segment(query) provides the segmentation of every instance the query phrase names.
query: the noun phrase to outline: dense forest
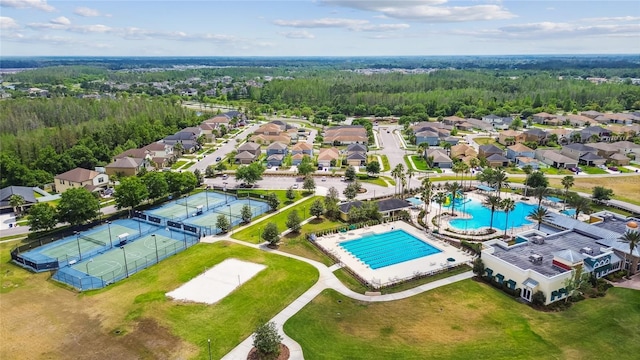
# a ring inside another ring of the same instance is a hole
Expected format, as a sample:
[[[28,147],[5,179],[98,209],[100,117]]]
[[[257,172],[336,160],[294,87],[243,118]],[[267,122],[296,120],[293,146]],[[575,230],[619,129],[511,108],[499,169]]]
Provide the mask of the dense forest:
[[[4,102],[0,110],[0,142],[2,146],[0,157],[0,187],[11,185],[34,186],[51,182],[54,175],[78,167],[91,168],[109,163],[114,155],[128,149],[139,147],[160,139],[185,127],[197,124],[200,120],[195,113],[169,101],[158,99],[104,99],[53,98],[49,99],[18,99]]]

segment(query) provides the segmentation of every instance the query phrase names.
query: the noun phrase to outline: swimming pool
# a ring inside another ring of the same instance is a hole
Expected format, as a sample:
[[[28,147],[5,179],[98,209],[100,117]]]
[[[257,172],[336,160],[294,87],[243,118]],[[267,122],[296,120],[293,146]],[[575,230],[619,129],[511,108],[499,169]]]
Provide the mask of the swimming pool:
[[[563,214],[572,217],[574,217],[576,213],[576,209],[568,208],[568,209],[560,211]]]
[[[545,199],[552,202],[557,203],[562,203],[563,201],[562,199],[554,196],[546,196]]]
[[[339,246],[366,264],[372,269],[376,269],[439,253],[442,251],[402,230],[394,230],[386,233],[369,235],[361,238],[340,243]]]
[[[451,226],[457,229],[464,230],[473,230],[485,227],[489,227],[491,219],[491,213],[490,209],[482,205],[480,201],[473,199],[462,207],[457,209],[469,214],[472,218],[468,219],[455,219],[450,221]],[[528,204],[521,202],[516,202],[516,206],[514,210],[509,213],[508,220],[509,221],[508,228],[524,226],[531,223],[526,218],[531,211],[535,209],[537,205]],[[507,227],[505,212],[500,210],[495,210],[493,218],[493,228],[503,230]]]

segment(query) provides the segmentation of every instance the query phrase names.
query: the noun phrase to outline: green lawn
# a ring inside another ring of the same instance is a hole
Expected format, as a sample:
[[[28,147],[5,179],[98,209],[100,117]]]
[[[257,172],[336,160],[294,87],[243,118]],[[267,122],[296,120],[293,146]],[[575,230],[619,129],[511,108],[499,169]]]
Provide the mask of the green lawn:
[[[272,222],[278,225],[278,229],[281,233],[286,230],[286,221],[290,212],[297,209],[301,217],[304,217],[303,209],[307,216],[309,216],[309,210],[312,203],[317,199],[322,199],[325,197],[319,196],[313,196],[290,208],[272,215],[271,213],[267,214],[272,216],[270,218],[259,223],[250,226],[240,231],[233,233],[231,237],[235,239],[257,244],[263,242],[260,236],[262,229],[267,223]]]
[[[505,147],[505,146],[499,143],[492,138],[486,137],[478,137],[473,140],[479,145],[494,145],[502,149],[506,148]]]
[[[377,176],[370,176],[367,174],[357,174],[357,177],[360,182],[364,182],[373,184],[378,185],[383,187],[387,187],[388,186],[386,182],[381,178]]]
[[[390,166],[388,158],[386,155],[375,155],[369,154],[368,157],[368,161],[377,161],[379,156],[381,158],[382,162],[380,171],[383,172],[388,171],[390,170]]]
[[[326,290],[284,324],[284,331],[302,345],[306,359],[550,359],[632,359],[640,350],[640,333],[637,325],[640,321],[640,291],[623,289],[611,289],[605,298],[585,300],[562,312],[540,312],[520,303],[488,285],[470,280],[466,280],[405,299],[390,302],[368,303],[350,299],[332,290]]]
[[[180,168],[190,162],[191,161],[184,160],[180,160],[176,162],[171,166],[171,169],[175,170]]]
[[[588,174],[608,174],[608,172],[602,169],[597,167],[587,166],[582,166],[581,168],[583,172],[587,173]]]
[[[303,198],[303,192],[300,190],[293,190],[296,196],[293,201],[289,200],[286,196],[286,190],[262,190],[252,189],[250,190],[238,190],[238,194],[242,195],[242,198],[246,197],[246,194],[249,193],[259,195],[265,195],[269,193],[275,193],[280,201],[280,207],[283,207]]]
[[[306,234],[313,233],[322,230],[329,229],[344,225],[344,223],[340,221],[335,221],[323,217],[319,218],[315,218],[306,224],[302,226],[300,233],[296,234],[291,233],[284,237],[279,248],[279,250],[321,262],[327,266],[331,266],[334,262],[325,255],[307,240]]]

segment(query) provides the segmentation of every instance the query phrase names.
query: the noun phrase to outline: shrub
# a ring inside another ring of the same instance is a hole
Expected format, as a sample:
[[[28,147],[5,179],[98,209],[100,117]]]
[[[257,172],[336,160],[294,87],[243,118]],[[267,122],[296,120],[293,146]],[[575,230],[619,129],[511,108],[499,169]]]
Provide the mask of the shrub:
[[[278,333],[275,323],[269,322],[259,326],[255,331],[253,345],[257,349],[261,359],[277,359],[280,353],[280,345],[283,338]]]
[[[545,294],[541,291],[538,291],[534,293],[532,297],[532,303],[535,305],[542,306],[545,304],[546,298]]]

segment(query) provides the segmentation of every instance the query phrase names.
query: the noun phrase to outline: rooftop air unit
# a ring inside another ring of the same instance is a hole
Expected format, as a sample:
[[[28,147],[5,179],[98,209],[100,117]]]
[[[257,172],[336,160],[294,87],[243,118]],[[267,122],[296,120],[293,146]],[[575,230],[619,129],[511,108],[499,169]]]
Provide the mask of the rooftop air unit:
[[[594,255],[594,250],[592,248],[588,247],[583,247],[580,251],[580,253],[590,255]]]
[[[541,255],[537,254],[534,254],[529,256],[529,260],[534,264],[539,265],[542,263],[543,258]]]
[[[531,238],[531,241],[535,244],[541,245],[544,244],[544,238],[542,236],[536,235]]]

